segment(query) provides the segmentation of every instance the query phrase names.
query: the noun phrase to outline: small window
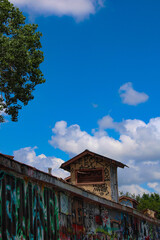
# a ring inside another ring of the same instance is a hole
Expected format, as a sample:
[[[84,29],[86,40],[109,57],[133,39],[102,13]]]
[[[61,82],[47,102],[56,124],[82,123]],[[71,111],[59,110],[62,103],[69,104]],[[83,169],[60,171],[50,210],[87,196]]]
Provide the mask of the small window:
[[[103,169],[83,169],[81,170],[77,170],[76,173],[77,184],[92,184],[103,183],[104,181],[104,173]]]

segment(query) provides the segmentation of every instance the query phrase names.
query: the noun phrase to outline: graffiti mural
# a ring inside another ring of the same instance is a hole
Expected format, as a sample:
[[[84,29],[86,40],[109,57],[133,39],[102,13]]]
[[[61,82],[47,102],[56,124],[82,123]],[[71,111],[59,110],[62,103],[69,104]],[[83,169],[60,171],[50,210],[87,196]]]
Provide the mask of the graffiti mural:
[[[151,223],[137,217],[131,215],[127,212],[123,212],[112,208],[109,209],[105,206],[85,198],[81,198],[73,194],[70,194],[67,190],[62,192],[59,188],[57,193],[53,188],[45,185],[45,183],[31,181],[28,177],[19,177],[11,174],[4,171],[0,171],[0,239],[5,240],[85,240],[160,240],[160,226]]]
[[[68,196],[66,194],[62,193],[60,193],[60,205],[61,213],[68,215],[69,213],[69,207]]]
[[[60,213],[60,239],[63,240],[147,240],[145,239],[154,240],[160,240],[160,228],[152,225],[146,222],[129,215],[128,213],[119,212],[113,209],[108,209],[99,205],[95,205],[91,203],[73,198],[70,195],[69,201],[72,202],[72,215],[68,215]]]
[[[1,215],[0,222],[0,239],[33,239],[37,240],[42,239],[59,239],[58,210],[56,194],[51,188],[47,188],[37,184],[29,182],[25,179],[20,179],[1,171],[0,174],[0,211]]]
[[[133,208],[133,205],[131,201],[127,200],[122,200],[121,203],[122,205]]]
[[[74,198],[72,200],[70,197],[69,205],[68,209],[70,209],[72,204],[72,208],[70,212],[69,210],[69,214],[65,213],[64,214],[63,208],[59,208],[61,209],[60,214],[60,239],[67,240],[75,239],[78,240],[82,240],[84,236],[84,230],[83,211],[83,204],[82,200]],[[60,193],[60,196],[63,196],[63,200],[64,199],[68,196],[65,196]],[[65,210],[67,207],[66,205]],[[71,206],[70,204],[71,202]]]

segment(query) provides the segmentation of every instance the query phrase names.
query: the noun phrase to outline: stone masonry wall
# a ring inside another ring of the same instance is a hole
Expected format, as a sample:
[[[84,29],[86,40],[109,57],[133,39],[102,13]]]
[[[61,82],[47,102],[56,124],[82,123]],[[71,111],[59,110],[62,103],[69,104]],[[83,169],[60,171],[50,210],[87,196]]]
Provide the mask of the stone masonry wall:
[[[81,185],[82,188],[86,190],[88,190],[101,197],[103,197],[107,199],[112,200],[111,189],[110,178],[111,180],[110,171],[110,164],[105,161],[98,158],[94,158],[90,156],[86,156],[76,162],[71,164],[71,182],[72,184],[76,184],[76,175],[75,171],[77,170],[84,169],[90,169],[103,168],[104,170],[104,184],[88,184]]]

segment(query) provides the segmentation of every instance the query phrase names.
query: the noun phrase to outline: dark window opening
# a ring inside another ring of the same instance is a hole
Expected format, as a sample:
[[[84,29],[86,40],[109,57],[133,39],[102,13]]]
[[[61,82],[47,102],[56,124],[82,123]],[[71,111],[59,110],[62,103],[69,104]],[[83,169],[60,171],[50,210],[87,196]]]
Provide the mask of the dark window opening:
[[[77,183],[81,184],[86,183],[100,183],[104,182],[104,177],[103,170],[101,169],[92,169],[88,170],[84,169],[85,170],[78,170],[77,173]]]

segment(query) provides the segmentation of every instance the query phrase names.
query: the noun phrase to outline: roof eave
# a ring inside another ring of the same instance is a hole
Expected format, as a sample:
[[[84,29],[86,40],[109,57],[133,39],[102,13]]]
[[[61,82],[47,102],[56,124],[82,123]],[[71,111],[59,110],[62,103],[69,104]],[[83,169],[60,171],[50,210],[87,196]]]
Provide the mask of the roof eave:
[[[96,156],[104,159],[108,159],[109,160],[111,164],[116,165],[116,166],[121,168],[128,167],[128,166],[122,163],[112,159],[105,157],[95,153],[91,152],[90,151],[86,149],[85,151],[77,155],[61,165],[60,168],[64,169],[65,170],[70,171],[70,164],[74,162],[80,158],[88,154],[92,156]]]

